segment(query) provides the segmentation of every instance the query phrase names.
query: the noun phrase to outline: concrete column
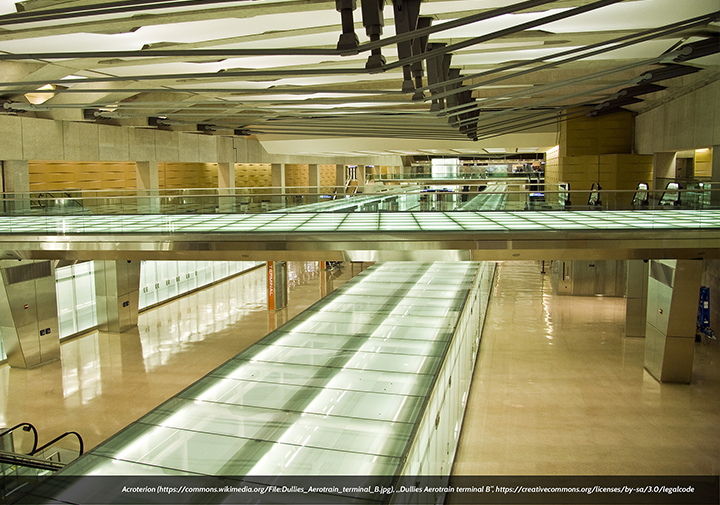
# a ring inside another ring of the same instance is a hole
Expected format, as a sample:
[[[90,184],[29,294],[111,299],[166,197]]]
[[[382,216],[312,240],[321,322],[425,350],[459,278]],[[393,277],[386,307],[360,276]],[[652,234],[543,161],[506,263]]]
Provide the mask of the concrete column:
[[[335,186],[337,187],[338,193],[342,193],[347,181],[347,177],[346,168],[344,164],[336,164],[336,177]]]
[[[218,192],[219,196],[218,207],[218,212],[225,213],[231,213],[235,211],[235,191],[235,164],[230,162],[224,163],[218,163]]]
[[[95,261],[95,283],[97,303],[98,323],[101,330],[119,333],[137,326],[139,305],[140,269],[141,261]]]
[[[664,189],[669,179],[675,179],[676,175],[676,152],[660,152],[653,155],[653,184],[652,189],[657,191]],[[658,193],[658,198],[661,196]]]
[[[286,183],[285,164],[272,163],[271,166],[271,184],[273,188],[273,192],[276,196],[272,197],[271,201],[276,209],[278,206],[285,207],[284,201],[284,197],[279,195],[284,195],[286,191]]]
[[[365,187],[366,175],[366,166],[364,165],[358,165],[357,168],[357,184],[360,188],[364,188]]]
[[[54,267],[52,261],[0,261],[1,280],[0,285],[0,329],[9,365],[16,368],[33,368],[60,359],[59,330]]]
[[[649,262],[638,260],[628,260],[626,268],[627,275],[626,292],[626,322],[625,337],[645,337],[646,325],[647,299],[648,271]]]
[[[318,164],[308,164],[309,184],[309,195],[310,193],[309,203],[315,203],[319,201],[320,187],[320,169]]]
[[[28,194],[30,190],[29,181],[29,164],[27,160],[6,160],[2,162],[3,189],[6,194],[5,207],[5,211],[19,214],[23,214],[30,210],[30,199]]]
[[[267,278],[267,298],[269,311],[276,311],[284,309],[287,305],[288,296],[287,267],[287,263],[283,261],[269,261],[266,266]]]
[[[150,161],[146,162],[136,162],[136,173],[138,201],[138,213],[149,213],[156,214],[160,212],[159,189],[159,164],[155,161]]]
[[[720,145],[715,145],[712,149],[712,157],[711,180],[714,181],[720,181]],[[712,189],[717,189],[718,191],[711,193],[711,204],[715,207],[720,206],[720,187],[715,187],[715,184]]]
[[[692,378],[692,370],[695,342],[696,321],[702,270],[702,260],[651,260],[649,267],[645,353],[645,367],[659,382],[690,383]]]

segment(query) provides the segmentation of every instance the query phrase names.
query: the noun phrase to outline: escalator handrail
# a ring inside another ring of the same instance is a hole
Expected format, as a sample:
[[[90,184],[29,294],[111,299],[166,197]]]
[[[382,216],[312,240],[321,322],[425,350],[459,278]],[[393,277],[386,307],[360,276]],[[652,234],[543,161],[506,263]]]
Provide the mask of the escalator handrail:
[[[82,438],[80,434],[74,431],[69,431],[57,437],[31,452],[29,455],[32,456],[38,453],[52,445],[67,436],[74,435],[78,438],[79,444],[79,455],[82,455],[84,451],[84,443]]]
[[[27,455],[31,455],[37,451],[38,441],[38,433],[36,428],[31,423],[23,422],[9,428],[5,429],[4,431],[0,432],[0,437],[7,435],[11,433],[18,428],[25,426],[28,426],[32,431],[34,435],[34,439],[33,448]]]
[[[62,469],[65,465],[64,463],[38,458],[27,455],[23,455],[16,453],[4,451],[0,451],[0,463],[46,470],[56,471]]]

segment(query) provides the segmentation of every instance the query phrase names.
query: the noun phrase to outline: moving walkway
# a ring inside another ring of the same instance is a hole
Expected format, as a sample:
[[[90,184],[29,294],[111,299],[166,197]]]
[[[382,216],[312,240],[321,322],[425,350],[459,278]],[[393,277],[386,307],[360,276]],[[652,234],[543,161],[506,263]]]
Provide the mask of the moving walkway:
[[[122,484],[156,487],[174,482],[199,483],[204,487],[249,485],[269,488],[294,476],[307,482],[333,476],[368,486],[392,486],[418,476],[449,476],[458,440],[494,272],[494,263],[440,263],[399,262],[375,265],[235,357],[57,473],[33,492],[26,503],[82,502],[80,495],[92,487],[96,503],[114,503]],[[350,503],[354,495],[338,490],[298,500],[298,496],[263,495],[258,503]],[[361,492],[363,503],[387,503],[391,496]],[[197,503],[199,496],[173,495],[174,503]],[[121,503],[131,503],[139,497],[124,493]],[[110,483],[106,489],[98,489],[98,482]],[[441,492],[431,500],[438,502]]]

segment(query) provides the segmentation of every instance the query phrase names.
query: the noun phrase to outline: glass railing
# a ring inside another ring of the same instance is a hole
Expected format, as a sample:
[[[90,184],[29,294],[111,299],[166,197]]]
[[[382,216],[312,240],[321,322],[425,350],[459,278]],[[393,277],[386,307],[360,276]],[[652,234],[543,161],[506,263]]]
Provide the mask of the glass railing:
[[[139,215],[156,214],[168,215],[187,214],[257,214],[271,212],[352,212],[501,211],[560,211],[564,210],[587,211],[644,210],[699,210],[720,208],[720,183],[704,183],[678,189],[609,191],[603,190],[568,190],[559,186],[535,181],[513,181],[506,180],[480,184],[406,185],[370,185],[352,189],[343,187],[299,188],[262,188],[159,190],[152,192],[114,191],[90,191],[74,197],[70,202],[34,193],[1,195],[0,216],[36,215],[45,216]]]
[[[509,172],[505,170],[499,171],[490,170],[474,172],[439,172],[425,171],[409,172],[386,174],[368,174],[368,179],[374,181],[411,181],[420,180],[424,181],[431,180],[479,180],[490,179],[490,180],[523,178],[530,179],[545,178],[542,172],[525,171]]]
[[[14,503],[42,481],[64,466],[63,465],[28,456],[0,451],[0,504]]]

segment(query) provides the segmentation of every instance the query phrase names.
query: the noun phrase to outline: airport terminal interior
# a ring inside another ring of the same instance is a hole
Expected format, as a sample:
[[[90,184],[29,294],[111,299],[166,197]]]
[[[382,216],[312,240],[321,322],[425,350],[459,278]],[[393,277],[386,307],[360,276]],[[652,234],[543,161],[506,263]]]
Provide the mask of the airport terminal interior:
[[[91,476],[219,476],[266,485],[268,476],[364,476],[383,487],[412,476],[440,476],[445,483],[462,476],[718,476],[720,470],[720,207],[720,7],[715,0],[121,0],[0,0],[0,190],[0,503],[78,503],[76,480]],[[427,503],[467,503],[438,491]]]

